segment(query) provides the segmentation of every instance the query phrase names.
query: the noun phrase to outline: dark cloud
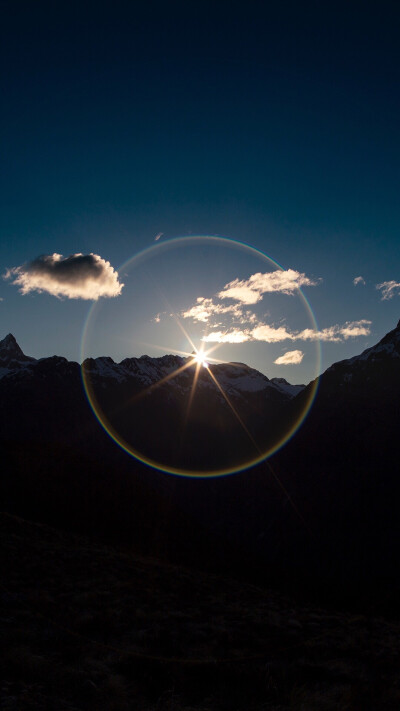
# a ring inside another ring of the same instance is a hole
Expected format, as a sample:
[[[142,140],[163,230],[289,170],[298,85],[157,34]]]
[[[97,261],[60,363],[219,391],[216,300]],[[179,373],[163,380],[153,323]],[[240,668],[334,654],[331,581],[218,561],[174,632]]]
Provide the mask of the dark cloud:
[[[109,262],[95,254],[84,255],[80,253],[74,254],[65,258],[59,254],[55,253],[51,255],[42,255],[31,261],[20,266],[8,269],[5,275],[5,279],[11,279],[13,284],[19,286],[21,294],[27,294],[33,291],[46,292],[55,296],[76,299],[96,300],[100,297],[114,297],[120,295],[123,285],[119,280],[119,276]]]

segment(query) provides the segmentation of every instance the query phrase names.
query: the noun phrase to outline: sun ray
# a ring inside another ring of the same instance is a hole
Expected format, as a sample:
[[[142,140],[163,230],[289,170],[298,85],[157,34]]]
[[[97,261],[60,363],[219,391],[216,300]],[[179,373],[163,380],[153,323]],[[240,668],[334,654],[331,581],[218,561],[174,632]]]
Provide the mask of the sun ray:
[[[236,409],[233,405],[225,392],[215,376],[209,367],[207,367],[207,371],[231,409],[241,425],[258,452],[260,452],[260,449],[257,444],[254,438],[246,426]]]
[[[196,359],[192,357],[192,359],[183,364],[181,367],[169,373],[165,376],[159,380],[149,386],[136,395],[131,399],[130,403],[137,401],[154,390],[158,387],[172,379],[196,363]]]
[[[309,527],[300,511],[286,488],[283,484],[280,479],[274,471],[270,463],[265,460],[265,464],[269,470],[273,478],[284,494],[295,512],[306,529],[309,534],[312,535],[312,533]]]
[[[181,350],[171,346],[165,346],[152,343],[145,342],[141,342],[141,345],[149,348],[153,348],[162,351],[164,355],[169,352],[175,355],[179,355],[185,357],[191,357],[193,354],[193,352]]]
[[[185,429],[187,424],[190,413],[193,400],[196,388],[200,370],[201,366],[201,362],[197,360],[196,363],[196,367],[194,375],[190,392],[189,399],[186,411],[185,418]]]
[[[209,367],[207,367],[208,372],[229,406],[232,410],[241,425],[255,447],[258,453],[262,455],[262,451],[254,438],[248,429],[237,411],[230,401],[226,393]],[[265,462],[266,465],[275,481],[282,491],[298,517],[308,532],[310,534],[312,534],[304,518],[284,485],[273,469],[269,462]]]
[[[197,350],[190,336],[185,329],[177,315],[172,311],[171,315],[172,315],[178,326],[192,347],[192,349],[197,351]]]

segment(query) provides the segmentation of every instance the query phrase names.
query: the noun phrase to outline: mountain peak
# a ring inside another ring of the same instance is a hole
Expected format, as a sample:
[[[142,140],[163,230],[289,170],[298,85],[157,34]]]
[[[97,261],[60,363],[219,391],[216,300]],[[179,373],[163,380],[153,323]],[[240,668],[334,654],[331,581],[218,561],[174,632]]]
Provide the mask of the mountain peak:
[[[13,334],[9,333],[4,339],[0,341],[0,354],[10,356],[22,356],[24,355]]]

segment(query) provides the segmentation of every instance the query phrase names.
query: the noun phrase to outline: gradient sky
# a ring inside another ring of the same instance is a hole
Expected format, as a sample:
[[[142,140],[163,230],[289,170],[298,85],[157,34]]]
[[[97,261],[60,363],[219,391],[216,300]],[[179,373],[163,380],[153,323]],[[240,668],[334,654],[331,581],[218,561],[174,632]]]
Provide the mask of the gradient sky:
[[[1,98],[1,184],[0,265],[2,274],[44,255],[97,254],[117,269],[137,253],[158,242],[185,235],[218,235],[250,244],[284,266],[319,281],[317,286],[303,288],[321,329],[370,320],[369,334],[322,344],[322,368],[363,351],[396,325],[400,314],[399,168],[400,9],[397,3],[251,2],[138,3],[134,2],[54,2],[0,1]],[[34,292],[23,295],[10,279],[0,281],[0,338],[11,330],[26,353],[39,357],[56,353],[78,361],[83,328],[91,302]],[[308,375],[290,365],[272,366],[260,347],[249,363],[270,375],[281,375],[293,382]],[[130,310],[149,315],[159,311],[148,290],[129,303]],[[148,352],[133,333],[127,356]],[[247,343],[225,353],[236,360],[246,361]],[[111,300],[115,313],[123,312],[122,293]],[[109,336],[107,351],[93,355],[120,355]],[[182,266],[182,309],[189,300]],[[395,282],[389,293],[375,287],[386,282]],[[281,351],[299,348],[299,343],[280,344]],[[200,258],[196,263],[200,280],[205,267]],[[246,278],[239,259],[236,277]]]

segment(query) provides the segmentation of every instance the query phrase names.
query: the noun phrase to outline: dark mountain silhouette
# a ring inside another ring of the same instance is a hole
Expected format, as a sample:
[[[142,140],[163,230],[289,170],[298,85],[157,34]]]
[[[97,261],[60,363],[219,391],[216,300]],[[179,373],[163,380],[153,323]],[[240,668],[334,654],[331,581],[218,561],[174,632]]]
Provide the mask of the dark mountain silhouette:
[[[202,568],[225,571],[236,576],[279,584],[293,591],[360,600],[396,606],[400,577],[398,562],[400,534],[398,511],[400,484],[398,473],[399,449],[398,434],[400,383],[400,325],[373,347],[356,357],[333,365],[321,376],[316,400],[303,426],[285,447],[267,461],[228,478],[191,480],[167,476],[141,464],[118,448],[99,425],[90,408],[82,386],[80,366],[57,356],[37,360],[24,356],[11,335],[0,343],[0,407],[3,498],[9,511],[134,548],[140,552]],[[96,396],[129,437],[132,431],[146,454],[193,467],[218,466],[227,450],[233,458],[249,456],[248,444],[217,387],[211,388],[204,369],[200,373],[192,424],[187,425],[186,436],[190,446],[167,449],[176,438],[177,425],[185,415],[190,394],[190,369],[152,389],[153,382],[185,364],[177,355],[154,359],[145,357],[115,363],[108,357],[85,362]],[[273,381],[241,364],[225,365],[213,371],[253,434],[265,444],[283,426],[297,418],[314,384],[288,392],[288,385]],[[149,389],[125,426],[116,404],[134,399],[145,387]],[[202,447],[194,447],[201,437]]]

